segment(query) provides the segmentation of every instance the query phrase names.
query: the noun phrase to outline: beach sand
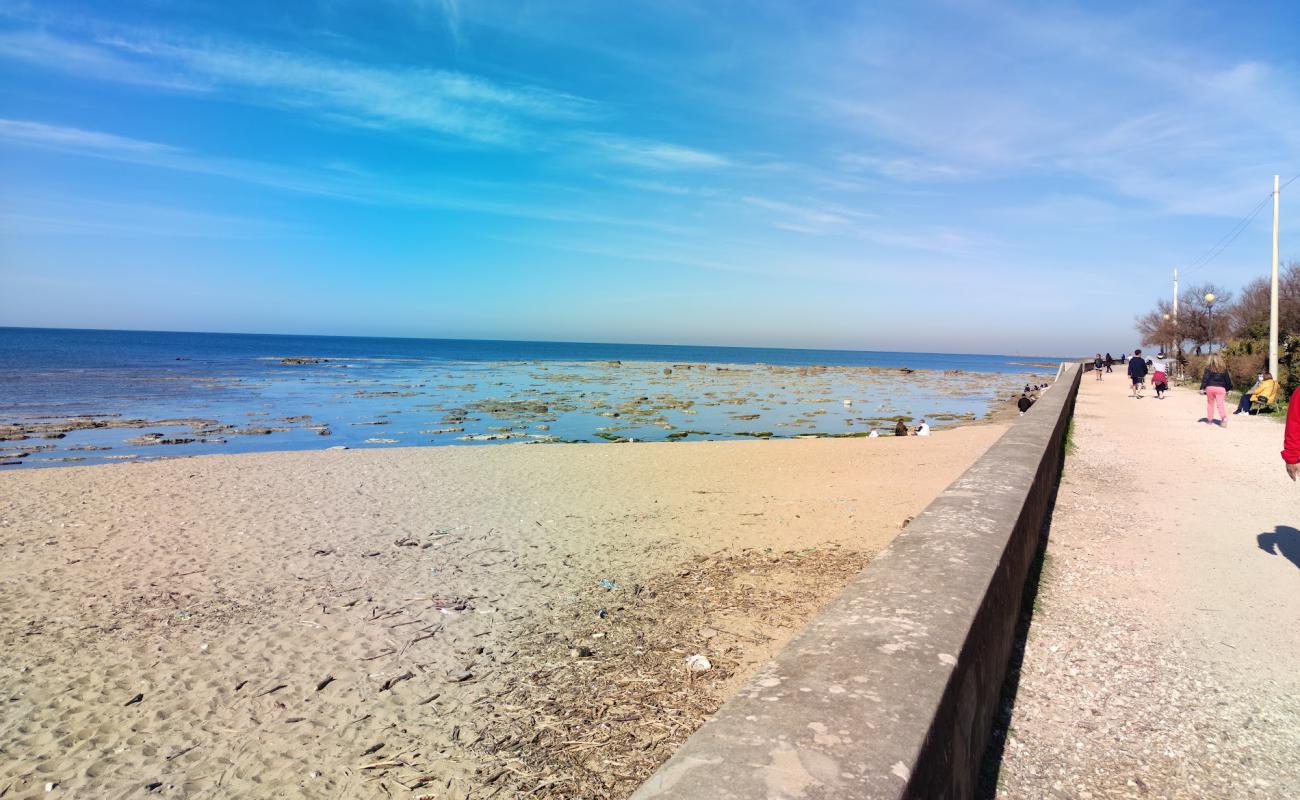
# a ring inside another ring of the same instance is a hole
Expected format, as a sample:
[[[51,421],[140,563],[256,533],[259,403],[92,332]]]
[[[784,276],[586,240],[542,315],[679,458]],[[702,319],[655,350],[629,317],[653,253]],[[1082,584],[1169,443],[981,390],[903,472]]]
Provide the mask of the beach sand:
[[[962,427],[926,438],[423,448],[246,454],[0,474],[0,797],[625,797],[837,590],[1006,429],[1001,423]],[[698,653],[712,668],[693,673],[684,659]]]

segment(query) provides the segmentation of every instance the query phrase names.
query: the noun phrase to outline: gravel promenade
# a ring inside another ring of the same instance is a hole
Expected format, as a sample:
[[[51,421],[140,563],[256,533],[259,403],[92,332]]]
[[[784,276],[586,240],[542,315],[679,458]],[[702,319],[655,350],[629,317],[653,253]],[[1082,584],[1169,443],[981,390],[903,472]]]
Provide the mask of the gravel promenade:
[[[1286,478],[1280,458],[1282,427],[1275,419],[1234,416],[1225,429],[1199,422],[1205,412],[1204,398],[1193,389],[1177,389],[1164,400],[1129,398],[1124,376],[1116,372],[1100,382],[1085,374],[1074,421],[1073,450],[1067,458],[1020,670],[1011,674],[1017,683],[996,780],[986,780],[986,798],[1300,798],[1300,487]]]

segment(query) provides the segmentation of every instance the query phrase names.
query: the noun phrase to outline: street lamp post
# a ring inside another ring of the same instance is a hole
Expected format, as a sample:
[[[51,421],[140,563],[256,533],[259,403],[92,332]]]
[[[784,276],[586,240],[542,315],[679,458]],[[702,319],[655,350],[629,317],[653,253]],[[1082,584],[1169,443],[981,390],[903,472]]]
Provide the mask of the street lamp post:
[[[1166,323],[1165,330],[1166,335],[1172,335],[1172,333],[1169,329],[1169,323],[1171,319],[1171,315],[1167,313],[1163,314],[1163,319]],[[1161,348],[1166,350],[1165,354],[1166,356],[1170,355],[1172,351],[1172,347],[1166,349],[1163,344]],[[1176,370],[1170,370],[1171,375]],[[1168,342],[1164,344],[1169,344]]]
[[[1213,305],[1216,300],[1216,296],[1212,292],[1207,294],[1203,297],[1207,305],[1208,315],[1209,352],[1213,354]]]

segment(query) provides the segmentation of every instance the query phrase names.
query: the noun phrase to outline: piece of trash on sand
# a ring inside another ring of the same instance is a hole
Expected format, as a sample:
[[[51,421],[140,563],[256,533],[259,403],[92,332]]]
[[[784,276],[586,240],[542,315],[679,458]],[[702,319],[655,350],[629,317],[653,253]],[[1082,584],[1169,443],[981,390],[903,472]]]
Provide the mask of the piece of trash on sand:
[[[710,670],[712,666],[711,662],[704,656],[699,654],[695,654],[685,658],[684,661],[689,671],[694,672],[702,672]]]
[[[599,618],[604,619],[607,617],[607,610],[604,608],[599,608],[596,613]]]
[[[612,579],[605,578],[600,581],[601,587],[608,591],[614,591],[619,589],[619,587]]]
[[[591,648],[582,645],[573,647],[570,651],[570,655],[575,658],[591,658],[594,654]]]

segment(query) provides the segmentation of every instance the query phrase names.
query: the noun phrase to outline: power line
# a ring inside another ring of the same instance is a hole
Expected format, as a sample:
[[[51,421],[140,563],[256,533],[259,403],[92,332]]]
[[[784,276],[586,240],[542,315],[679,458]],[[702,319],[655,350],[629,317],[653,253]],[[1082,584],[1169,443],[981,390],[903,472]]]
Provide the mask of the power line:
[[[1273,195],[1270,191],[1249,214],[1235,225],[1200,257],[1185,268],[1188,272],[1206,265],[1216,258],[1242,234],[1258,214],[1265,208],[1272,199]],[[1279,191],[1299,179],[1300,174],[1297,174],[1279,187]]]
[[[1219,255],[1247,228],[1249,224],[1264,208],[1272,199],[1271,191],[1247,216],[1240,221],[1201,257],[1197,259],[1185,268],[1188,272],[1206,265]]]

